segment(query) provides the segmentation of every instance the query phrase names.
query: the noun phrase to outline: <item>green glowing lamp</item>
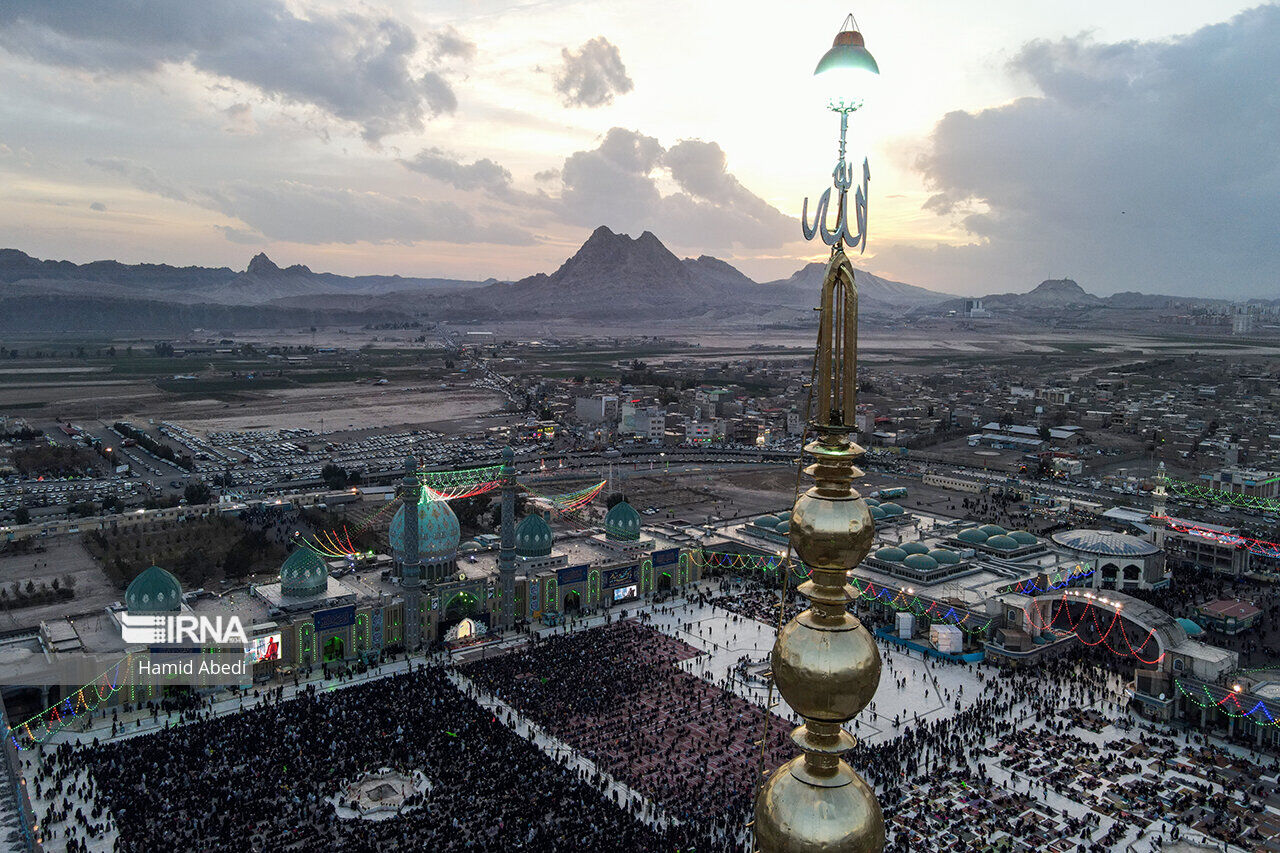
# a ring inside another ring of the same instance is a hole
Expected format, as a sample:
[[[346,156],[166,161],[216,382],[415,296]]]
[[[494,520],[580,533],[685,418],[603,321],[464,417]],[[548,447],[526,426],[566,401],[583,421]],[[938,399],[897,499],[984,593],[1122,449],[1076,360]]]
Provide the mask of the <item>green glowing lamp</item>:
[[[854,17],[850,14],[835,37],[832,47],[822,56],[815,69],[814,75],[819,78],[830,109],[845,113],[855,111],[862,105],[864,97],[878,76],[879,70],[876,60],[867,49]]]

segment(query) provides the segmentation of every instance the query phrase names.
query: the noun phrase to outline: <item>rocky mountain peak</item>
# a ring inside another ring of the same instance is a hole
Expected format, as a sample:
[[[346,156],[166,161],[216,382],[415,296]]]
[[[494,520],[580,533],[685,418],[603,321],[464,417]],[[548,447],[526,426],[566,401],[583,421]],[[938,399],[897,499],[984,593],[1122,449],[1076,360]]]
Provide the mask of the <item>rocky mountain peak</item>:
[[[246,273],[250,275],[278,275],[282,270],[264,253],[260,252],[251,259],[247,268]]]

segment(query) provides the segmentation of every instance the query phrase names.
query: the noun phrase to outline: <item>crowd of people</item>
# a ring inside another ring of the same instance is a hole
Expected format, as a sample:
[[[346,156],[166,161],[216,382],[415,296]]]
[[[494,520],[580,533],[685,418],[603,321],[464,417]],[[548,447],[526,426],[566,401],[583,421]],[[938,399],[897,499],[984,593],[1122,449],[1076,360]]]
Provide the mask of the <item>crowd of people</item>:
[[[709,822],[701,849],[741,849],[732,842],[739,839],[753,803],[761,756],[757,742],[763,733],[764,711],[733,693],[722,690],[674,666],[677,661],[698,654],[694,647],[633,621],[624,622],[539,642],[524,653],[510,654],[464,665],[460,670],[479,688],[493,693],[542,728],[587,756],[601,769],[658,803],[666,814],[683,823]],[[770,724],[766,766],[775,767],[796,753],[788,738],[792,724],[775,716]]]
[[[272,702],[224,716],[208,717],[142,737],[119,739],[81,749],[64,744],[47,750],[33,783],[55,802],[41,818],[45,833],[73,852],[102,849],[108,811],[118,834],[111,850],[122,851],[185,850],[216,851],[421,850],[478,852],[522,850],[676,851],[689,848],[687,827],[655,828],[639,820],[631,807],[604,797],[582,773],[562,766],[462,694],[439,667],[419,664],[414,670],[335,690],[317,691],[313,684],[295,698]],[[340,819],[330,799],[368,771],[387,766],[420,769],[431,782],[431,793],[418,808],[384,820]]]

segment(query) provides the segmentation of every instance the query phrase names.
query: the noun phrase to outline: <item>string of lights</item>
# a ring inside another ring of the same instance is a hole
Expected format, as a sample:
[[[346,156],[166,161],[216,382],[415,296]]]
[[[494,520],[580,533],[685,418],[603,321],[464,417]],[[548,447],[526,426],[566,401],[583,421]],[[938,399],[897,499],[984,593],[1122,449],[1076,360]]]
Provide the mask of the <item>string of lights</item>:
[[[1168,478],[1164,480],[1168,489],[1179,496],[1246,509],[1274,512],[1280,512],[1280,499],[1260,497],[1237,492],[1211,488],[1200,484]]]
[[[1258,700],[1253,707],[1246,710],[1240,698],[1244,690],[1238,684],[1229,690],[1221,687],[1212,688],[1208,685],[1201,685],[1199,690],[1189,690],[1181,679],[1174,678],[1174,683],[1178,690],[1192,702],[1202,709],[1215,708],[1233,718],[1248,718],[1256,724],[1271,727],[1280,726],[1277,716],[1263,700]],[[1215,689],[1224,695],[1215,698],[1214,693]]]
[[[1074,634],[1081,643],[1090,647],[1103,646],[1119,657],[1133,657],[1144,665],[1153,666],[1163,661],[1166,652],[1162,651],[1153,659],[1143,658],[1141,653],[1156,636],[1155,628],[1150,629],[1146,638],[1139,644],[1135,646],[1128,634],[1123,615],[1123,603],[1088,591],[1078,590],[1065,590],[1052,615],[1046,620],[1039,619],[1039,606],[1024,607],[1023,611],[1028,625],[1038,630],[1048,630],[1063,636]],[[1117,627],[1126,647],[1124,651],[1111,646],[1110,637]],[[1092,640],[1080,632],[1080,626],[1088,619],[1099,639]],[[1097,617],[1097,609],[1103,609],[1112,617],[1104,630]],[[1071,604],[1084,605],[1077,618],[1072,619]],[[1068,628],[1064,629],[1054,627],[1065,612]]]
[[[124,667],[124,679],[133,671],[132,662],[135,653],[130,653],[96,678],[65,698],[24,721],[9,727],[7,734],[17,749],[24,750],[44,742],[54,734],[85,714],[93,711],[123,687],[121,668]]]
[[[1247,548],[1250,552],[1259,556],[1280,559],[1280,543],[1254,539],[1229,532],[1177,521],[1167,518],[1166,523],[1169,529],[1198,536],[1227,546]]]
[[[915,594],[913,588],[903,588],[895,589],[882,585],[878,587],[871,581],[853,577],[849,580],[861,598],[867,601],[882,601],[899,612],[911,612],[918,616],[954,624],[966,633],[975,634],[985,632],[994,620],[990,618],[978,625],[983,618],[967,611],[959,612],[951,605],[931,599],[926,600]]]

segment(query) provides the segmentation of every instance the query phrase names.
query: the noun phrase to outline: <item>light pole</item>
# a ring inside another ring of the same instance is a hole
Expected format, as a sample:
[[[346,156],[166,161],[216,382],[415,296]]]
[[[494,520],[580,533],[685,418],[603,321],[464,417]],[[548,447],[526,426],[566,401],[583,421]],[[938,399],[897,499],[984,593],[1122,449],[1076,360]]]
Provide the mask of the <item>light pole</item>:
[[[857,597],[847,574],[868,555],[875,532],[867,504],[852,485],[864,473],[855,466],[866,452],[852,441],[857,391],[857,290],[846,247],[865,248],[868,166],[864,158],[861,183],[854,196],[855,230],[848,227],[851,172],[846,159],[848,116],[862,105],[861,86],[879,73],[851,14],[814,71],[822,83],[832,82],[827,107],[840,115],[839,154],[832,176],[838,194],[834,229],[826,224],[831,187],[820,196],[812,225],[806,198],[801,226],[806,240],[818,236],[832,248],[823,283],[813,393],[818,402],[808,429],[817,437],[803,449],[817,461],[803,470],[812,475],[815,484],[795,501],[789,533],[790,550],[813,571],[798,590],[812,605],[780,629],[771,656],[771,672],[778,691],[803,722],[790,737],[803,753],[767,775],[757,796],[753,826],[756,845],[760,853],[881,853],[886,842],[883,815],[872,788],[840,757],[857,743],[844,728],[871,700],[880,679],[881,659],[871,634],[846,608]]]

